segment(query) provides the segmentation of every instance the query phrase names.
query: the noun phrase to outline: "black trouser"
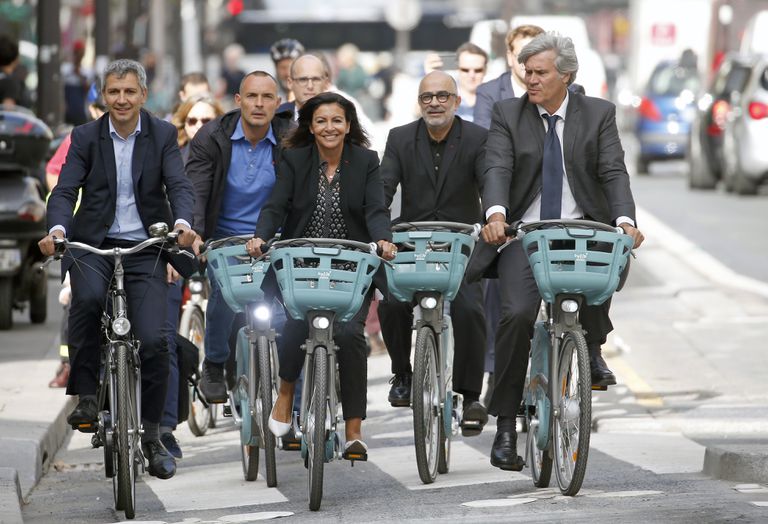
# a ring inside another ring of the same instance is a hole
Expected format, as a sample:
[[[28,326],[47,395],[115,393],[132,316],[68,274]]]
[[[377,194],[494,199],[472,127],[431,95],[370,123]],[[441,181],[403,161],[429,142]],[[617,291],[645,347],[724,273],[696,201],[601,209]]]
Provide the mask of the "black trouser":
[[[498,266],[501,306],[501,318],[496,334],[493,395],[488,410],[491,415],[513,417],[517,412],[522,399],[533,328],[537,315],[540,302],[540,295],[521,242],[513,242],[499,254]],[[599,306],[583,306],[580,315],[580,321],[586,332],[585,337],[590,348],[598,347],[605,342],[607,335],[613,328],[608,316],[610,305],[609,300]]]
[[[124,275],[128,314],[134,336],[140,341],[142,418],[153,423],[160,423],[165,402],[169,370],[168,351],[165,325],[167,302],[166,262],[158,257],[157,250],[151,248],[123,258]],[[103,310],[109,299],[108,292],[114,268],[114,259],[87,253],[78,258],[69,269],[72,288],[72,300],[69,319],[69,344],[71,350],[71,373],[66,394],[75,395],[95,394],[97,390],[101,344],[101,318]],[[113,247],[114,243],[106,241],[101,248]]]
[[[367,394],[367,348],[364,335],[364,325],[371,299],[371,292],[369,292],[357,314],[347,322],[341,323],[337,322],[334,326],[334,340],[339,349],[336,354],[339,367],[340,395],[344,419],[366,418]],[[293,320],[286,311],[287,319],[280,337],[278,337],[278,351],[281,379],[291,382],[297,381],[304,363],[305,354],[300,347],[308,339],[308,328],[306,320]]]
[[[454,336],[453,391],[477,399],[482,389],[486,339],[485,318],[483,308],[483,296],[481,283],[463,283],[451,304],[451,314]],[[409,303],[396,301],[391,295],[379,304],[379,317],[383,337],[392,362],[391,370],[395,375],[412,371],[410,362],[413,316],[413,306]]]

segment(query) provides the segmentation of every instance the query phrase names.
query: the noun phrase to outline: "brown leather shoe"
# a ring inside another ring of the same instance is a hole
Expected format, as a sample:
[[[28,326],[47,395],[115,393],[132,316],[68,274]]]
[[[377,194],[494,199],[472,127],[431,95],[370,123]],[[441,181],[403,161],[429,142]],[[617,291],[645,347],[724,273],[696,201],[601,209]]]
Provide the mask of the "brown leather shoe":
[[[49,382],[48,387],[53,388],[63,388],[67,386],[70,373],[70,364],[67,362],[62,362],[57,370],[55,377]]]

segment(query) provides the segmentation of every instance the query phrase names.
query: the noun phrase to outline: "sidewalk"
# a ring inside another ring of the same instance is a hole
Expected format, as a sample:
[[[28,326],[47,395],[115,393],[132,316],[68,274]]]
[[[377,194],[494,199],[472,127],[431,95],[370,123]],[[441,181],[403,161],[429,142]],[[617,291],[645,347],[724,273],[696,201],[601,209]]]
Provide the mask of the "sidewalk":
[[[676,432],[706,447],[702,465],[703,472],[714,477],[745,482],[768,482],[768,392],[764,378],[768,363],[765,345],[768,322],[768,284],[735,277],[709,257],[688,244],[650,216],[640,213],[638,219],[648,240],[638,252],[627,287],[613,300],[612,317],[616,328],[606,347],[606,355],[621,384],[628,386],[642,410],[596,418],[593,425],[598,433],[629,433]],[[65,415],[74,406],[62,390],[46,388],[58,362],[58,324],[62,309],[54,302],[59,289],[52,279],[49,294],[49,320],[44,329],[22,322],[0,338],[0,494],[0,524],[21,522],[21,505],[44,472],[67,435]]]

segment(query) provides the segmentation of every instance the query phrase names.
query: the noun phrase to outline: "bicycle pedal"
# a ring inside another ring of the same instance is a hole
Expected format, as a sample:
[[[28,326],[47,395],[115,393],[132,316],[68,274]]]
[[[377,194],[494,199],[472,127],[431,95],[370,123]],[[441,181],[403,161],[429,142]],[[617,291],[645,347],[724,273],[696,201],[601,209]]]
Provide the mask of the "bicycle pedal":
[[[224,417],[232,417],[233,415],[232,409],[231,405],[227,404],[226,403],[223,407],[223,413],[222,413]]]
[[[354,461],[367,461],[367,452],[351,452],[347,451],[342,454],[343,459],[351,461],[351,466],[354,467]]]
[[[608,387],[606,386],[596,385],[592,385],[591,388],[594,391],[607,391]]]
[[[301,451],[301,440],[282,440],[282,449],[286,451]]]
[[[71,425],[72,429],[85,433],[96,433],[97,429],[97,423],[85,423],[83,424],[75,424]]]

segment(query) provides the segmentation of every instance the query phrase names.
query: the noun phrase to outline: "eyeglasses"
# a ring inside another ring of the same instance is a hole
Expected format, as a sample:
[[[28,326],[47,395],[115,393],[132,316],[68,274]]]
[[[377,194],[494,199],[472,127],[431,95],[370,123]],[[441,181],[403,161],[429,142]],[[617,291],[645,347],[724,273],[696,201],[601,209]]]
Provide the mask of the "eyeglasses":
[[[477,69],[467,68],[460,68],[459,71],[466,74],[472,72],[477,74],[482,73],[484,73],[485,69],[481,68]]]
[[[422,104],[426,105],[431,103],[433,98],[437,98],[438,103],[444,103],[448,101],[451,96],[455,96],[455,93],[451,93],[442,91],[435,93],[423,93],[419,94],[419,100]]]
[[[193,126],[197,125],[198,121],[203,125],[211,121],[213,119],[208,117],[204,117],[199,119],[194,117],[188,117],[186,120],[186,124],[192,126]]]
[[[318,84],[324,81],[326,77],[301,77],[297,78],[291,78],[301,86],[307,86],[310,82],[314,84]]]

